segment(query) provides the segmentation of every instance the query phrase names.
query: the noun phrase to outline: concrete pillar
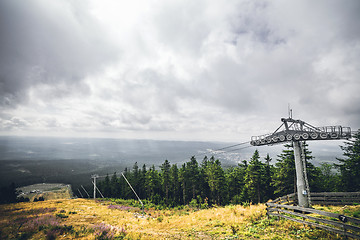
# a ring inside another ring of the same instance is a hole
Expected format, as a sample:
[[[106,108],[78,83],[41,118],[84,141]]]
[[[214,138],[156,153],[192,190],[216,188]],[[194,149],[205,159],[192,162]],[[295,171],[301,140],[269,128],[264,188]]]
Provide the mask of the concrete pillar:
[[[304,171],[301,156],[302,151],[301,150],[300,142],[298,141],[294,141],[293,144],[294,148],[295,166],[296,170],[297,186],[298,204],[300,207],[304,207],[306,208],[310,207],[306,189],[305,181],[304,176]]]

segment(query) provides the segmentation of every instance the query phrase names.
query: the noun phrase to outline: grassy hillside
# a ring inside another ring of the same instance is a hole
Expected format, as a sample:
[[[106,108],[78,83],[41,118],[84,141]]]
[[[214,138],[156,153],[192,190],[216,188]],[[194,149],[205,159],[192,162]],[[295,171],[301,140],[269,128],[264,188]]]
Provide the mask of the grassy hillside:
[[[73,197],[72,190],[70,185],[61,184],[57,183],[41,183],[43,184],[38,184],[30,185],[22,187],[16,189],[16,191],[21,193],[20,196],[24,198],[28,198],[30,201],[34,201],[36,199],[43,198],[44,200],[61,199],[68,199]]]
[[[239,205],[213,208],[202,210],[196,210],[189,208],[165,210],[146,209],[143,215],[139,208],[131,207],[108,201],[98,201],[82,199],[72,199],[70,200],[52,200],[41,202],[23,203],[0,205],[0,239],[126,239],[250,239],[341,239],[341,237],[308,227],[289,221],[266,218],[266,205],[252,205],[244,207]]]

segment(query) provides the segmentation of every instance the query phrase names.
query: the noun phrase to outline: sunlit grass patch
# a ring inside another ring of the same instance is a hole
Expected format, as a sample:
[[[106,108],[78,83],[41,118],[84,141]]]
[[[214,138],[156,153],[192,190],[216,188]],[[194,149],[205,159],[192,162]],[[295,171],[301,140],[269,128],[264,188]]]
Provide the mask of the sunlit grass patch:
[[[58,201],[54,200],[41,202],[0,205],[0,227],[1,231],[0,239],[74,239],[154,239],[158,240],[165,239],[318,239],[341,239],[341,237],[302,225],[294,222],[273,217],[266,217],[266,206],[262,204],[254,205],[250,204],[246,206],[236,205],[203,209],[198,210],[186,206],[172,209],[147,208],[143,211],[135,205],[126,205],[126,201],[98,201],[83,199],[74,199]],[[358,214],[359,206],[330,208],[340,213],[349,212],[349,216]],[[325,210],[330,211],[326,206]],[[9,222],[14,223],[9,226]]]

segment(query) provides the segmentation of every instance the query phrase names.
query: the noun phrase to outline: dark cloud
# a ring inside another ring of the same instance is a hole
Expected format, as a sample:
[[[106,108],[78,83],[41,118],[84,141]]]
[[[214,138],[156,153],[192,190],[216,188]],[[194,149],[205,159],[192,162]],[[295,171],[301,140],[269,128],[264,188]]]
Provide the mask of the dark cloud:
[[[101,67],[115,59],[118,53],[94,19],[87,12],[87,6],[79,1],[61,1],[51,2],[40,0],[23,1],[19,0],[1,0],[0,6],[0,106],[13,106],[26,100],[29,88],[42,84],[56,88],[62,88],[60,95],[72,93],[74,89],[85,86],[79,83],[88,75],[100,71]],[[48,97],[57,97],[56,93]]]
[[[238,139],[239,135],[249,136],[273,131],[279,126],[281,117],[287,117],[288,103],[294,110],[294,116],[317,126],[337,124],[358,128],[360,121],[359,77],[360,73],[360,13],[360,2],[356,0],[344,1],[255,1],[249,0],[220,2],[212,1],[141,1],[130,2],[106,0],[102,1],[59,1],[31,0],[24,3],[19,0],[5,0],[0,3],[0,104],[6,111],[0,116],[2,129],[63,129],[79,131],[134,132],[141,134],[148,132],[155,137],[159,131],[165,136],[196,136],[200,139],[212,135],[212,139]],[[4,108],[15,105],[19,108]]]

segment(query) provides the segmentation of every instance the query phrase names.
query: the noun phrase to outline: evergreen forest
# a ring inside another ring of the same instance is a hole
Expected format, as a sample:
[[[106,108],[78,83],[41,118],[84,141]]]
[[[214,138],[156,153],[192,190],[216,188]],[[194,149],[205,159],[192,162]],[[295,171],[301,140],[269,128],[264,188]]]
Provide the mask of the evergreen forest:
[[[155,204],[172,207],[180,205],[195,204],[199,206],[204,206],[234,204],[261,203],[277,197],[296,192],[296,181],[294,152],[292,144],[287,144],[274,161],[268,154],[264,159],[260,159],[259,153],[256,149],[251,158],[243,161],[236,166],[224,169],[218,159],[205,157],[199,160],[194,157],[180,166],[170,163],[167,159],[157,170],[154,165],[148,167],[144,164],[141,168],[136,162],[131,169],[125,169],[124,174],[141,199],[146,199]],[[359,130],[350,141],[346,141],[344,146],[340,146],[343,151],[343,158],[339,159],[337,164],[322,163],[318,168],[312,163],[313,157],[305,143],[305,154],[307,175],[311,192],[360,191],[360,134]],[[115,173],[99,182],[98,186],[103,195],[110,198],[136,199],[135,195],[122,176]]]
[[[196,159],[194,155],[190,160],[180,165],[172,164],[166,159],[159,167],[134,164],[131,168],[125,168],[123,173],[140,198],[157,205],[172,207],[183,205],[195,205],[199,207],[204,207],[216,205],[260,203],[285,195],[296,192],[296,181],[294,151],[292,144],[286,144],[280,154],[274,160],[268,154],[264,159],[260,159],[259,151],[255,150],[250,159],[244,160],[236,166],[224,168],[219,160],[213,156]],[[305,143],[305,153],[307,176],[311,192],[348,192],[360,191],[360,129],[351,139],[347,141],[340,147],[343,151],[343,158],[337,158],[337,164],[322,163],[318,166],[314,166],[312,154]],[[135,195],[121,174],[114,173],[97,182],[97,186],[105,198],[137,199]],[[13,183],[7,187],[0,188],[0,203],[18,202],[25,200],[16,198],[15,184]],[[86,186],[89,191],[93,186]]]

